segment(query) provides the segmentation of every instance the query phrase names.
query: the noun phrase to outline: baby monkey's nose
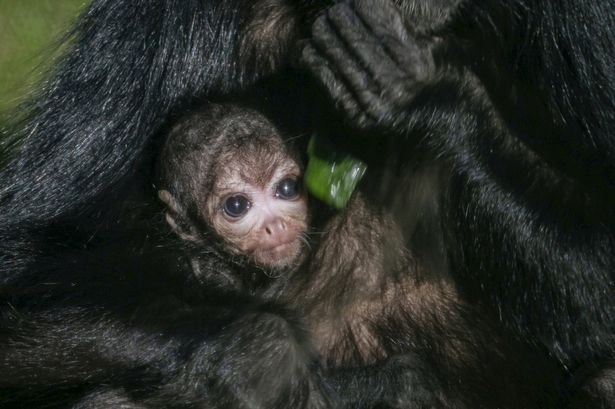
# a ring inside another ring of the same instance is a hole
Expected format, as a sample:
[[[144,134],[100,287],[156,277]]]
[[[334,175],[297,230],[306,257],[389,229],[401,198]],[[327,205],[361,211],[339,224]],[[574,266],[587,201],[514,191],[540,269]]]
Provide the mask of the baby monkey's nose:
[[[264,240],[269,244],[274,246],[280,244],[286,243],[292,240],[292,235],[289,231],[287,227],[287,223],[281,218],[275,218],[264,224],[263,228],[264,232]]]

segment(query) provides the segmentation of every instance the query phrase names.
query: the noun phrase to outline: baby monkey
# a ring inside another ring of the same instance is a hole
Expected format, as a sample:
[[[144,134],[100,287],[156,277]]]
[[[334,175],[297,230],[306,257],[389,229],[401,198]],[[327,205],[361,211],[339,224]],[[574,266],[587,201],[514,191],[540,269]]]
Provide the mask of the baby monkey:
[[[192,113],[179,121],[170,132],[162,149],[160,158],[158,196],[166,207],[166,221],[180,238],[190,244],[188,248],[193,269],[200,279],[227,289],[252,290],[266,285],[271,277],[276,277],[299,266],[305,257],[306,236],[308,219],[307,196],[301,184],[302,168],[297,154],[265,116],[255,111],[234,105],[222,104],[208,106]]]

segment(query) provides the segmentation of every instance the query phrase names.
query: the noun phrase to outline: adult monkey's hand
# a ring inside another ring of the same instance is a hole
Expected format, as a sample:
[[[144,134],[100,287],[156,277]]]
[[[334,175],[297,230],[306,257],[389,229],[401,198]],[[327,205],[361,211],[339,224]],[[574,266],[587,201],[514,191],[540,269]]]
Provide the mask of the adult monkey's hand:
[[[302,61],[328,91],[334,102],[356,126],[362,128],[381,127],[388,128],[402,121],[409,104],[426,84],[430,83],[436,74],[432,50],[437,39],[414,34],[398,8],[389,0],[358,0],[334,5],[318,18],[313,27],[312,39],[303,50]]]

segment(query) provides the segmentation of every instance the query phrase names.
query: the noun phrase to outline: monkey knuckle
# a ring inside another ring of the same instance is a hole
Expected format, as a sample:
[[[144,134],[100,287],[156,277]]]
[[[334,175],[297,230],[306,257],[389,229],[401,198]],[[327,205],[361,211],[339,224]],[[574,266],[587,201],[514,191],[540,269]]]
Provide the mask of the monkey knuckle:
[[[355,38],[360,33],[364,31],[360,21],[357,16],[350,7],[350,6],[344,3],[340,3],[331,8],[327,14],[329,21],[337,28],[336,32],[343,37],[350,38]]]
[[[339,21],[343,21],[349,16],[354,13],[351,8],[350,5],[344,2],[340,2],[335,4],[329,8],[326,13],[328,17],[334,20]]]
[[[347,98],[341,98],[336,104],[337,109],[345,114],[346,117],[353,118],[358,116],[360,112],[359,106],[353,99],[345,97]]]
[[[388,8],[386,1],[378,0],[356,0],[352,2],[352,4],[355,12],[359,15],[363,17],[377,18],[381,16],[384,9]]]
[[[354,115],[354,121],[357,126],[361,129],[368,129],[372,128],[375,122],[374,122],[370,116],[363,112]]]
[[[313,62],[317,56],[314,47],[310,44],[306,44],[301,51],[300,58],[301,61],[309,67],[311,67]]]
[[[331,28],[328,20],[328,16],[326,14],[317,18],[314,23],[312,27],[312,35],[313,39],[317,41],[321,41],[326,40],[331,37],[332,33],[331,32]]]
[[[425,83],[435,76],[436,72],[436,65],[432,53],[428,51],[422,50],[409,59],[406,64],[406,72],[417,82]]]
[[[414,81],[402,80],[397,81],[390,87],[382,92],[381,100],[384,101],[382,110],[390,110],[393,108],[403,108],[408,102],[415,92],[411,89],[416,87]]]
[[[403,38],[407,34],[406,25],[400,12],[396,7],[381,7],[378,13],[372,14],[377,21],[376,22],[378,27],[384,28],[388,29],[388,32],[393,34],[397,36],[397,38]]]

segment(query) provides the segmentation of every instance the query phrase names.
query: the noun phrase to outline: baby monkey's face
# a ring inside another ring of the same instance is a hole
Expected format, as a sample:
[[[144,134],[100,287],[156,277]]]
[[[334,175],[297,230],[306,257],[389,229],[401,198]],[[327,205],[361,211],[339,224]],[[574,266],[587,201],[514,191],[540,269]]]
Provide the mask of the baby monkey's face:
[[[257,160],[245,162],[245,156],[240,164],[231,160],[218,175],[213,192],[207,200],[208,216],[209,222],[217,234],[224,240],[229,253],[246,256],[255,264],[270,269],[282,269],[297,265],[302,258],[303,248],[308,221],[307,198],[301,182],[301,174],[299,166],[287,156],[273,158],[261,157]]]

